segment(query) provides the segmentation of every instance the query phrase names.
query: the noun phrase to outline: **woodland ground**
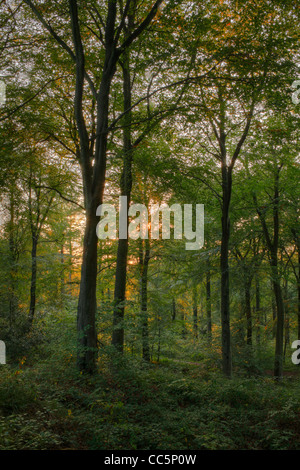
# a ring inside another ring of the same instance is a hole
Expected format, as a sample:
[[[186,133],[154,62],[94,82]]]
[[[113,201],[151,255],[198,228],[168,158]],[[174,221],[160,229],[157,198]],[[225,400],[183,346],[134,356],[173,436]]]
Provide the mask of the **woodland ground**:
[[[206,348],[203,340],[189,349],[184,343],[178,344],[172,354],[166,350],[159,363],[143,364],[140,358],[128,355],[121,359],[113,358],[109,346],[100,350],[97,375],[85,377],[79,374],[75,368],[73,340],[68,339],[67,327],[64,337],[57,335],[38,347],[17,363],[0,366],[0,450],[46,450],[69,449],[114,450],[220,450],[260,449],[271,450],[300,450],[300,370],[288,360],[284,379],[277,384],[271,376],[272,358],[271,349],[260,357],[250,359],[240,351],[235,363],[233,380],[224,379],[220,373],[219,355]]]

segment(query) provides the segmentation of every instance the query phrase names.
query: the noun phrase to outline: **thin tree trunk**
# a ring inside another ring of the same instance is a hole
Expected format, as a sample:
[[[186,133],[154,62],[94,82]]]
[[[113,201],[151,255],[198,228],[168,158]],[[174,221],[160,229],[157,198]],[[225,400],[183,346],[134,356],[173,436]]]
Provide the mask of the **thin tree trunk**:
[[[223,371],[224,375],[230,378],[232,373],[231,344],[230,321],[230,309],[229,286],[229,250],[230,228],[229,212],[231,193],[231,175],[225,162],[222,163],[222,187],[223,191],[222,206],[222,226],[221,249],[221,257],[220,261],[221,273],[221,314],[222,336],[222,349]]]
[[[16,310],[17,305],[16,292],[16,280],[17,268],[16,266],[17,258],[15,242],[14,234],[15,226],[15,211],[14,192],[12,187],[10,193],[10,215],[9,228],[9,239],[10,261],[11,264],[10,269],[10,279],[9,302],[9,322],[10,328],[12,328],[15,320]]]
[[[127,238],[119,238],[118,242],[117,259],[115,283],[114,300],[113,324],[112,343],[119,352],[123,353],[124,341],[124,320],[126,288],[126,278],[128,251],[128,216],[126,222]],[[131,87],[130,68],[129,51],[124,56],[124,62],[122,63],[123,75],[123,86],[124,108],[125,115],[124,119],[123,142],[123,169],[121,179],[121,195],[127,197],[127,214],[130,203],[132,184],[132,166],[133,152],[131,140],[131,122],[132,116],[131,110]]]
[[[232,156],[227,163],[226,134],[225,128],[226,122],[226,103],[224,99],[222,87],[221,85],[218,90],[220,108],[219,133],[217,136],[220,152],[222,183],[222,225],[221,248],[221,257],[220,261],[221,275],[221,315],[222,337],[222,354],[223,372],[226,377],[230,378],[232,374],[232,360],[231,343],[230,320],[230,297],[229,274],[229,252],[230,230],[230,208],[232,188],[232,174],[235,163],[240,153],[249,131],[254,109],[254,102],[253,100],[248,113],[244,130],[236,146]]]
[[[93,373],[95,369],[97,352],[97,342],[95,322],[96,316],[96,287],[97,265],[97,241],[96,228],[97,224],[96,211],[96,207],[87,214],[83,248],[83,256],[81,270],[81,277],[77,316],[78,345],[77,364],[79,369],[84,372]]]
[[[126,283],[127,258],[128,254],[128,240],[123,239],[119,239],[118,243],[117,258],[116,272],[115,281],[114,300],[113,305],[113,321],[112,344],[120,353],[123,353],[124,343],[124,321],[125,305]]]
[[[256,336],[257,344],[260,344],[261,336],[261,324],[262,318],[261,320],[260,300],[260,284],[259,279],[260,278],[256,277],[255,292],[255,311],[257,326],[257,331]]]
[[[252,344],[252,324],[251,303],[251,291],[250,293],[251,287],[251,281],[249,280],[245,282],[245,310],[246,314],[247,330],[247,345],[251,346]]]
[[[298,281],[297,285],[298,295],[298,339],[300,339],[300,248],[298,248]]]
[[[187,331],[185,321],[185,312],[183,307],[181,306],[180,310],[181,312],[181,320],[182,330],[181,334],[183,339],[187,338],[186,337]]]
[[[65,290],[65,283],[64,264],[64,246],[62,243],[60,253],[61,257],[60,259],[61,263],[61,267],[60,284],[60,299],[61,305],[63,305]]]
[[[161,329],[160,320],[157,321],[159,321],[158,332],[158,342],[157,357],[157,361],[158,363],[160,359],[161,347]]]
[[[271,281],[272,296],[271,300],[272,312],[272,334],[273,340],[276,336],[276,322],[277,316],[276,301],[274,293],[273,282]]]
[[[141,247],[140,254],[141,280],[141,320],[142,342],[142,356],[145,361],[150,362],[150,352],[149,339],[148,316],[148,269],[150,257],[150,253],[149,240],[145,240],[145,254],[144,254],[142,245]]]
[[[298,254],[298,274],[296,277],[297,281],[297,285],[298,303],[297,315],[298,325],[298,338],[300,341],[300,241],[299,237],[296,233],[296,230],[294,234],[297,246]],[[297,274],[297,272],[295,269],[295,274]]]
[[[38,241],[38,237],[35,233],[33,234],[32,235],[32,239],[31,262],[31,279],[30,296],[29,319],[29,325],[31,326],[33,322],[35,313],[36,303],[36,290],[37,268],[37,251]]]
[[[208,342],[210,346],[212,342],[212,327],[211,306],[211,280],[210,269],[208,269],[206,273],[206,303],[207,323],[207,328]]]
[[[289,302],[288,293],[288,281],[286,280],[284,288],[284,309],[285,313],[284,326],[284,337],[285,335],[284,344],[284,351],[283,355],[285,361],[286,353],[286,349],[287,347],[290,343],[290,333],[289,314],[289,307],[288,300]]]
[[[173,296],[172,303],[172,321],[175,321],[176,317],[176,304],[175,299]]]
[[[284,326],[284,307],[281,288],[280,283],[278,279],[278,274],[276,274],[276,280],[273,281],[273,286],[276,302],[277,310],[276,333],[275,359],[274,368],[274,376],[277,378],[281,378],[283,374],[283,348]]]
[[[274,184],[273,209],[273,239],[272,241],[265,219],[264,211],[258,207],[256,195],[253,195],[256,209],[260,219],[265,239],[268,249],[270,257],[270,263],[272,279],[272,283],[276,305],[276,335],[275,350],[274,373],[274,377],[278,379],[282,378],[283,372],[284,321],[284,306],[278,266],[279,227],[279,184],[280,172],[282,168],[282,163],[276,170]]]
[[[72,259],[73,255],[72,248],[72,242],[70,237],[69,246],[69,284],[70,286],[68,290],[71,295],[72,295],[73,291],[72,286],[72,263],[73,265]]]

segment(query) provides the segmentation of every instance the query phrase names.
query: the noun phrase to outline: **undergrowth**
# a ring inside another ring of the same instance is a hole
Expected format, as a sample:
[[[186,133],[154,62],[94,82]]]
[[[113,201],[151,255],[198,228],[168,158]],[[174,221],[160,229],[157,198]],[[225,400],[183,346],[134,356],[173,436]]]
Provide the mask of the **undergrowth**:
[[[93,376],[83,376],[76,370],[74,355],[71,350],[63,354],[59,351],[35,363],[27,362],[24,357],[17,366],[0,366],[0,450],[34,449],[39,450],[70,449],[138,450],[235,449],[300,449],[300,415],[299,376],[287,377],[277,384],[272,377],[257,374],[251,377],[246,374],[237,373],[232,380],[224,379],[211,359],[197,357],[201,362],[186,362],[173,359],[163,361],[159,364],[145,364],[135,357],[114,358],[109,350],[103,351],[98,363],[98,372]]]

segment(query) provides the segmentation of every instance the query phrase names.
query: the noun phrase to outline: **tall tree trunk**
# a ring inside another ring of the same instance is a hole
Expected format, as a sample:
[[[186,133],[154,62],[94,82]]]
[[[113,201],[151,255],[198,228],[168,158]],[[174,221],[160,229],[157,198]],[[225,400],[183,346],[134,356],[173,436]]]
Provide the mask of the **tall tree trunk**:
[[[161,323],[160,325],[161,320],[159,318],[158,323],[159,321],[158,332],[158,340],[157,357],[157,362],[161,361],[160,360],[161,346]]]
[[[31,279],[30,296],[29,319],[29,323],[30,327],[32,325],[35,313],[36,303],[36,290],[37,268],[37,255],[38,237],[36,233],[32,233],[32,239],[31,262]]]
[[[247,331],[247,345],[252,345],[252,324],[251,303],[251,280],[246,280],[244,288],[245,288],[245,311],[246,315]]]
[[[275,177],[274,187],[273,210],[273,225],[274,235],[273,244],[270,244],[272,277],[274,293],[275,295],[277,312],[276,333],[275,359],[274,368],[274,376],[279,379],[282,378],[283,372],[283,359],[284,325],[284,307],[283,298],[278,267],[278,257],[279,235],[279,180],[282,164],[277,170]]]
[[[274,183],[273,208],[273,240],[272,240],[266,223],[264,211],[258,207],[256,196],[254,194],[254,202],[256,206],[256,209],[260,219],[266,243],[269,252],[272,282],[276,305],[276,312],[277,316],[276,321],[275,358],[274,365],[274,375],[276,379],[282,378],[283,372],[283,354],[284,332],[284,306],[278,266],[279,227],[279,184],[280,172],[282,168],[282,164],[276,168]]]
[[[276,324],[277,316],[276,301],[274,293],[273,283],[271,280],[271,288],[272,294],[273,294],[271,299],[272,313],[272,334],[273,340],[276,336]]]
[[[119,239],[118,243],[117,258],[116,272],[115,281],[114,300],[113,305],[113,321],[112,344],[120,353],[123,353],[124,343],[124,321],[125,305],[126,283],[127,258],[128,254],[128,240],[123,239]]]
[[[97,242],[96,227],[98,221],[96,215],[96,207],[87,211],[83,248],[83,256],[81,268],[81,276],[77,315],[78,348],[77,359],[77,365],[80,370],[89,373],[93,373],[96,365],[97,347],[97,342],[95,321],[96,317],[96,288],[97,266]]]
[[[255,283],[255,314],[256,318],[257,328],[256,336],[257,344],[260,344],[261,336],[261,324],[262,320],[261,316],[260,299],[260,284],[258,276],[256,276]]]
[[[282,291],[278,269],[277,250],[272,250],[271,256],[272,278],[273,289],[275,297],[276,305],[276,311],[277,315],[276,320],[276,334],[275,353],[274,372],[274,376],[280,379],[283,374],[283,355],[284,333],[284,307]]]
[[[175,321],[176,317],[176,304],[174,296],[172,299],[172,321]]]
[[[294,271],[296,277],[297,283],[297,293],[298,301],[297,314],[298,326],[298,338],[300,341],[300,238],[296,231],[297,230],[292,230],[297,248],[298,254],[298,274],[296,268]]]
[[[300,339],[300,244],[298,247],[298,280],[297,284],[298,298],[298,339]]]
[[[145,253],[144,255],[143,245],[141,245],[140,254],[140,258],[141,280],[140,278],[141,286],[141,320],[142,342],[142,356],[145,361],[150,362],[150,352],[149,339],[148,316],[148,269],[150,257],[150,250],[149,241],[147,238],[145,241]]]
[[[76,58],[76,82],[74,104],[76,122],[80,144],[80,158],[86,214],[86,222],[83,247],[83,254],[81,270],[81,278],[77,314],[78,351],[77,356],[77,366],[81,371],[91,373],[95,371],[97,353],[96,322],[96,291],[97,269],[97,240],[96,229],[98,221],[96,214],[98,206],[102,205],[106,173],[106,160],[108,125],[109,102],[111,82],[116,70],[117,59],[114,38],[114,33],[116,14],[116,1],[109,2],[106,24],[105,37],[105,57],[99,92],[97,96],[97,117],[95,151],[93,154],[94,138],[90,141],[83,112],[83,102],[85,71],[85,59],[79,23],[77,2],[69,0],[70,12],[74,45]]]
[[[9,233],[9,240],[10,262],[10,277],[9,300],[9,325],[12,329],[15,320],[16,310],[17,305],[16,290],[17,258],[17,253],[14,234],[15,228],[15,206],[14,191],[12,186],[10,189],[10,219],[8,227]]]
[[[69,294],[71,294],[71,296],[73,292],[72,285],[72,272],[73,258],[72,241],[70,236],[69,247],[69,268],[68,281],[70,286],[68,290]]]
[[[180,309],[181,317],[181,324],[182,328],[181,335],[184,340],[186,337],[187,331],[185,321],[185,312],[183,307],[181,305]]]
[[[114,300],[113,325],[112,343],[119,352],[123,353],[124,339],[124,320],[126,288],[126,278],[128,251],[128,216],[126,222],[126,238],[119,238],[118,242],[117,259],[115,283]],[[131,121],[132,117],[131,108],[131,88],[130,67],[129,52],[126,51],[122,65],[123,73],[123,84],[124,112],[127,112],[124,116],[123,145],[123,169],[121,179],[121,195],[127,197],[127,205],[126,209],[127,213],[130,204],[132,184],[132,166],[133,152],[131,140]]]
[[[284,323],[284,337],[285,335],[284,344],[284,351],[283,355],[285,361],[286,353],[286,349],[287,347],[290,343],[290,334],[289,313],[289,306],[288,285],[288,280],[285,281],[284,292],[284,316],[285,314]]]
[[[91,372],[95,370],[96,349],[96,334],[95,321],[96,299],[97,255],[97,245],[96,230],[97,222],[96,211],[98,206],[102,204],[105,180],[109,105],[111,82],[115,74],[118,59],[144,31],[155,17],[163,0],[156,0],[146,17],[122,43],[118,42],[123,35],[129,15],[129,10],[132,5],[136,8],[136,3],[128,2],[124,6],[120,1],[120,22],[116,28],[117,8],[118,0],[108,0],[107,5],[107,14],[104,29],[103,47],[104,57],[100,86],[98,94],[93,82],[85,69],[85,56],[78,14],[78,2],[74,0],[69,0],[69,13],[71,21],[73,44],[73,50],[53,29],[50,23],[46,21],[41,11],[31,0],[25,0],[43,26],[48,30],[52,37],[70,56],[76,67],[76,79],[74,103],[74,111],[79,143],[79,158],[81,167],[83,183],[83,190],[86,213],[86,222],[84,238],[80,288],[77,313],[78,345],[77,363],[80,370]],[[83,109],[84,83],[86,79],[92,91],[93,98],[97,103],[97,122],[95,131],[89,136]],[[84,7],[82,1],[80,6]]]
[[[194,304],[193,307],[193,334],[195,339],[199,338],[198,337],[198,311],[197,304]]]
[[[240,153],[249,131],[254,109],[254,101],[252,101],[246,120],[245,126],[241,136],[235,148],[231,158],[228,159],[226,145],[226,100],[224,100],[224,91],[221,85],[218,87],[219,107],[219,135],[213,122],[214,132],[218,140],[220,152],[219,158],[221,162],[222,192],[222,220],[221,253],[220,265],[221,271],[221,316],[222,338],[222,356],[223,372],[226,377],[230,378],[232,374],[232,360],[231,343],[230,320],[230,297],[229,274],[229,252],[230,230],[230,207],[232,187],[232,174],[235,163]]]
[[[222,202],[222,225],[221,248],[221,257],[220,261],[221,273],[221,314],[222,336],[222,350],[223,372],[226,377],[231,377],[232,371],[231,344],[230,321],[230,308],[229,285],[229,251],[230,229],[230,224],[229,213],[231,194],[231,173],[228,168],[225,160],[222,164],[222,189],[223,193]]]
[[[211,345],[212,339],[212,327],[211,306],[211,279],[210,270],[209,267],[206,273],[206,304],[207,324],[207,329],[208,341],[209,345]]]
[[[65,260],[64,259],[64,244],[61,245],[60,256],[61,265],[60,284],[60,300],[61,306],[63,306],[65,290],[65,283],[64,264]]]

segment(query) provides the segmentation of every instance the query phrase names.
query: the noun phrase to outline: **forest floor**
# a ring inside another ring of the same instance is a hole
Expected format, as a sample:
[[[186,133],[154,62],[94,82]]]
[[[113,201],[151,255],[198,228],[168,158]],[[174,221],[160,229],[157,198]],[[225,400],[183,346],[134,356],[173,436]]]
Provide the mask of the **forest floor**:
[[[232,380],[224,379],[219,370],[211,361],[190,361],[179,358],[162,358],[160,363],[142,364],[140,359],[128,357],[112,362],[108,355],[99,359],[99,372],[91,377],[83,376],[76,371],[73,356],[67,354],[59,359],[54,355],[32,363],[23,360],[16,366],[0,366],[0,450],[32,449],[43,450],[66,449],[129,450],[176,450],[259,449],[274,450],[285,449],[300,450],[300,370],[293,368],[278,384],[270,375],[269,369],[262,374],[252,375],[248,372],[236,371]]]

